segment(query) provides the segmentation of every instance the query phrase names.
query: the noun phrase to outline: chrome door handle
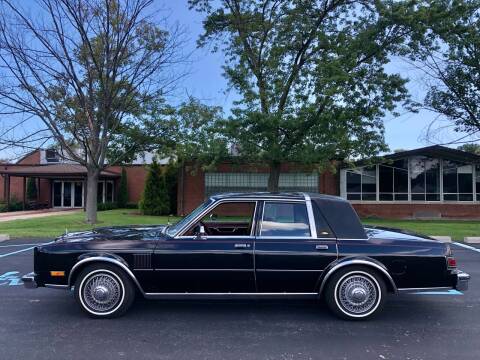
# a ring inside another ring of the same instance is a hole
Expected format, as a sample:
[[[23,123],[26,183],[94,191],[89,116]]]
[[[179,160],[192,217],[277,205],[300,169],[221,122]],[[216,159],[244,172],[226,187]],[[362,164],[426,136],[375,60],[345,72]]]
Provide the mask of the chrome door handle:
[[[327,245],[316,245],[315,248],[317,250],[328,250],[329,246]]]
[[[233,246],[236,248],[249,248],[250,246],[250,244],[240,243],[238,243]]]

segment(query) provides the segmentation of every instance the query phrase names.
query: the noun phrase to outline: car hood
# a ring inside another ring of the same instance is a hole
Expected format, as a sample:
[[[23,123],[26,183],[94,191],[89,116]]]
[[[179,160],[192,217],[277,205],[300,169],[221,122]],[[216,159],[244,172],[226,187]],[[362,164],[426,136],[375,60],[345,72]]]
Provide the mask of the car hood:
[[[67,233],[56,238],[54,242],[76,242],[96,240],[139,240],[151,237],[157,237],[162,234],[167,225],[143,225],[133,226],[124,226],[102,227],[96,228],[88,231],[72,232]]]
[[[411,231],[402,229],[378,226],[373,226],[369,225],[364,227],[367,234],[369,238],[397,239],[400,240],[415,240],[438,241],[428,236]]]

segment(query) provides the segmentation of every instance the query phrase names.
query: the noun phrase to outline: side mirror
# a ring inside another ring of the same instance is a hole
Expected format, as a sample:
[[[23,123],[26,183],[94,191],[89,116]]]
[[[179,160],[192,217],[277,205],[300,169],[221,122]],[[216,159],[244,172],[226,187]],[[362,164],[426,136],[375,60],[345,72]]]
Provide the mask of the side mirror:
[[[196,230],[195,234],[197,238],[202,238],[206,236],[205,227],[202,225],[198,225]]]

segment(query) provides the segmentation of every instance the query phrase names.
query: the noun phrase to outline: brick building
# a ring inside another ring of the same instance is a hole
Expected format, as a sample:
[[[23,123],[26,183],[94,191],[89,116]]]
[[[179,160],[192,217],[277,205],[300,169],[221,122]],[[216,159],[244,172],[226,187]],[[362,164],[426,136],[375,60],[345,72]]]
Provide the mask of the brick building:
[[[440,146],[433,146],[386,155],[377,163],[358,162],[352,167],[339,166],[336,172],[327,171],[319,174],[310,168],[293,164],[282,164],[279,182],[280,191],[317,192],[341,196],[349,200],[362,217],[372,216],[383,218],[449,218],[480,219],[480,156]],[[82,207],[85,203],[85,169],[77,164],[59,160],[50,150],[36,150],[15,164],[0,164],[0,201],[5,201],[8,193],[19,201],[24,199],[26,178],[34,178],[38,183],[38,201],[48,207]],[[211,171],[196,170],[190,166],[185,166],[178,171],[177,211],[179,215],[187,214],[205,200],[212,193],[266,191],[268,180],[268,167],[250,164],[241,164],[224,162]],[[143,191],[146,175],[146,164],[150,163],[151,155],[126,167],[129,202],[138,202]],[[115,201],[121,170],[118,165],[107,168],[101,175],[98,195],[101,202]]]

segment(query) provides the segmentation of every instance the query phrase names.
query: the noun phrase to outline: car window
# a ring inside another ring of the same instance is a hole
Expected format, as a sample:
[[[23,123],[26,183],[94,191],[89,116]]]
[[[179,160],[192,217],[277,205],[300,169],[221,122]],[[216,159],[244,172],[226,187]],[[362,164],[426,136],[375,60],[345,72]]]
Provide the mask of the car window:
[[[265,202],[260,235],[261,236],[272,236],[311,237],[308,215],[305,203],[293,203],[271,202]]]
[[[206,235],[210,237],[221,236],[250,236],[252,229],[256,202],[225,202],[220,204],[207,213],[197,224],[195,224],[189,229],[185,235],[190,236],[195,235],[198,231],[198,226],[203,225]]]
[[[314,211],[314,215],[317,235],[318,238],[333,238],[336,236],[335,235],[328,224],[321,212],[318,206],[315,202],[312,202],[312,206]]]

